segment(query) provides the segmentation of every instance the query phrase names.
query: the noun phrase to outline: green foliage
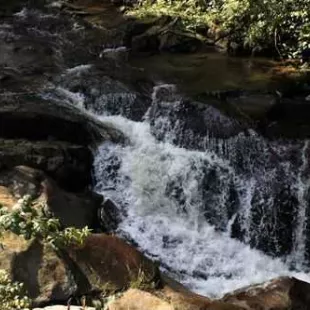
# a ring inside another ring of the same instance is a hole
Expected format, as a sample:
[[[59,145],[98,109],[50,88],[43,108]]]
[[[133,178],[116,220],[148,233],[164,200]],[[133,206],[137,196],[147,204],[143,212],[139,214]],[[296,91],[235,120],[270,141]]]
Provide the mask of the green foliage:
[[[242,43],[244,48],[251,49],[255,47],[268,48],[277,52],[279,56],[284,57],[295,58],[304,49],[310,46],[310,12],[308,0],[197,0],[141,0],[133,9],[129,9],[128,14],[141,18],[153,16],[161,16],[165,15],[180,19],[182,25],[185,29],[193,31],[203,28],[207,29],[211,27],[219,30],[232,40]]]
[[[305,48],[310,47],[310,17],[309,2],[306,0],[262,0],[258,1],[252,0],[227,0],[222,2],[213,0],[212,9],[213,20],[216,20],[224,30],[234,32],[243,39],[244,44],[253,47],[258,45],[264,47],[272,47],[278,52],[280,56],[291,57],[295,57]]]
[[[6,208],[0,206],[0,232],[9,231],[19,236],[23,236],[27,240],[38,238],[50,244],[55,248],[58,248],[66,246],[70,244],[77,245],[82,245],[86,237],[90,234],[90,230],[86,227],[82,229],[77,229],[73,227],[66,228],[62,230],[59,220],[57,219],[45,216],[43,212],[43,208],[37,209],[34,205],[31,197],[27,195],[22,199],[20,199],[16,205],[14,205],[11,212]]]
[[[31,300],[26,296],[23,284],[16,282],[12,282],[9,276],[6,271],[0,269],[0,310],[5,310],[22,309],[27,310],[31,304]]]

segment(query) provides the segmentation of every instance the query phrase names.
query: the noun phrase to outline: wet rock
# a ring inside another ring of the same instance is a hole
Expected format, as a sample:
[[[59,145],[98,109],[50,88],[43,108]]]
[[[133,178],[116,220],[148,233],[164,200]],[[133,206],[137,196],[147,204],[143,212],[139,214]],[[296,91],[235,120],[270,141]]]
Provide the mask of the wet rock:
[[[226,101],[234,107],[235,107],[236,111],[239,111],[245,115],[250,119],[251,119],[253,123],[258,119],[263,118],[268,110],[278,101],[275,95],[266,93],[260,93],[254,94],[244,92],[242,93],[234,92],[236,93],[226,94],[225,97]]]
[[[251,246],[261,250],[270,255],[277,256],[283,256],[291,254],[294,244],[294,230],[298,224],[297,219],[298,208],[299,202],[295,194],[291,188],[287,187],[281,187],[274,194],[274,198],[277,203],[270,208],[264,203],[257,201],[262,197],[256,194],[252,202],[251,221],[249,230],[250,242]],[[261,228],[262,222],[264,227],[263,229]]]
[[[77,109],[67,104],[62,104],[56,100],[49,100],[41,98],[37,96],[26,95],[22,96],[10,96],[2,98],[0,109],[0,137],[10,139],[45,140],[54,140],[65,141],[81,145],[87,145],[106,140],[122,140],[122,135],[118,133],[115,129],[109,127],[82,113]]]
[[[94,229],[98,228],[97,211],[101,205],[103,199],[100,195],[87,191],[79,193],[72,193],[62,190],[53,180],[49,178],[41,171],[23,166],[20,166],[13,169],[0,172],[0,185],[3,189],[3,195],[0,195],[0,203],[8,207],[12,207],[11,203],[27,194],[29,194],[36,199],[35,201],[39,204],[44,204],[45,212],[59,219],[61,224],[65,227],[73,226],[79,228],[87,226]]]
[[[121,221],[120,211],[116,205],[110,199],[106,199],[98,211],[98,215],[100,223],[100,228],[101,226],[105,233],[106,232],[112,232],[116,230],[120,221]]]
[[[139,84],[139,76],[135,76],[135,72],[125,67],[111,69],[110,73],[101,63],[97,66],[93,66],[83,69],[69,70],[62,77],[59,82],[61,86],[76,94],[82,94],[84,106],[98,114],[102,114],[121,115],[125,117],[136,121],[140,121],[151,104],[148,92],[150,87],[145,83]],[[122,77],[120,75],[122,71]]]
[[[283,278],[278,278],[262,284],[250,286],[236,291],[225,296],[221,301],[227,302],[246,309],[260,310],[263,309],[272,309],[283,310],[290,309],[294,310],[301,309],[308,309],[310,302],[310,284],[294,278],[282,277]]]
[[[219,110],[209,105],[185,99],[178,102],[172,102],[167,104],[167,102],[161,102],[154,104],[150,110],[149,115],[151,125],[154,129],[153,132],[159,139],[163,139],[167,132],[165,131],[174,132],[174,140],[173,142],[183,147],[200,149],[205,147],[204,141],[205,137],[224,138],[228,138],[236,135],[244,130],[245,126],[237,120],[227,116]]]

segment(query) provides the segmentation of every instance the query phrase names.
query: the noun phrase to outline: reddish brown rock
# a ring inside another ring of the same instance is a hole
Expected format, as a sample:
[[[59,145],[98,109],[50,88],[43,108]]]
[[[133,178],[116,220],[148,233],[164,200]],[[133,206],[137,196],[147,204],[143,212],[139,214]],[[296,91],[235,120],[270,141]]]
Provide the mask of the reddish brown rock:
[[[310,284],[294,278],[284,277],[279,277],[281,278],[274,279],[268,282],[243,288],[225,296],[222,300],[224,302],[228,302],[246,309],[261,310],[285,310],[292,309],[305,310],[310,309]]]
[[[90,282],[95,288],[97,283],[108,283],[118,290],[126,289],[130,286],[139,282],[141,286],[148,287],[155,287],[159,281],[159,272],[156,266],[140,252],[124,241],[115,236],[100,234],[93,234],[87,238],[83,247],[75,249],[68,249],[67,252],[74,263],[77,264],[82,271],[88,278]]]

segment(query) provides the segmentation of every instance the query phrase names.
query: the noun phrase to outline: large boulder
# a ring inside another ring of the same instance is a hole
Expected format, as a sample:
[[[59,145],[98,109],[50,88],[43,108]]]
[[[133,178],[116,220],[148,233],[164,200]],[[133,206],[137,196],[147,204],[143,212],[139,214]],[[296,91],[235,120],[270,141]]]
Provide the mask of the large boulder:
[[[91,184],[91,175],[93,158],[91,148],[96,144],[105,141],[124,142],[123,135],[114,129],[81,112],[75,107],[68,104],[63,104],[57,99],[51,100],[43,99],[36,96],[13,96],[11,97],[4,97],[0,105],[0,170],[12,168],[17,165],[25,165],[45,171],[48,175],[55,179],[62,187],[71,191],[79,191],[87,187]]]
[[[66,250],[70,258],[80,269],[87,277],[92,286],[100,290],[100,284],[109,283],[117,291],[135,285],[146,287],[155,288],[160,282],[158,267],[137,250],[117,237],[103,234],[93,234],[87,238],[82,248],[70,248]]]
[[[187,310],[196,309],[205,309],[209,307],[212,303],[211,299],[197,294],[192,292],[187,288],[178,282],[172,279],[166,275],[162,274],[161,277],[163,285],[162,289],[159,291],[158,296],[164,296],[165,300],[169,300],[170,303],[177,309]]]
[[[0,253],[0,268],[7,270],[14,281],[23,282],[30,298],[34,301],[34,306],[43,306],[47,304],[66,304],[71,297],[73,305],[83,296],[87,296],[87,304],[90,304],[90,300],[106,293],[109,288],[113,288],[113,292],[127,288],[142,275],[150,281],[157,281],[158,272],[156,266],[139,252],[123,241],[115,237],[102,234],[93,234],[87,238],[83,246],[79,248],[73,246],[68,248],[56,251],[51,247],[36,240],[26,242],[20,238],[8,236],[3,239],[3,249]]]
[[[177,294],[180,296],[174,296],[171,292],[169,293],[161,291],[144,291],[137,289],[129,289],[119,298],[106,305],[108,310],[181,310],[244,310],[246,309],[232,304],[216,301],[212,302],[205,298],[194,294],[189,291]],[[188,295],[192,295],[191,299]]]
[[[123,137],[118,131],[103,124],[97,121],[93,118],[83,113],[78,109],[67,104],[63,104],[56,99],[52,100],[43,99],[36,96],[24,96],[17,96],[7,97],[1,101],[0,110],[0,137],[8,139],[48,140],[66,141],[72,143],[82,145],[88,145],[99,141],[110,140],[119,142]]]
[[[75,94],[83,94],[83,103],[86,108],[100,115],[104,114],[121,115],[125,117],[139,122],[145,114],[151,103],[149,94],[152,88],[149,82],[143,79],[139,70],[132,68],[125,64],[121,64],[121,69],[113,68],[110,69],[111,64],[105,59],[109,53],[111,57],[117,57],[118,49],[108,48],[103,50],[102,55],[102,60],[95,65],[86,67],[81,70],[69,70],[58,79],[59,85]],[[115,62],[121,62],[116,59]]]

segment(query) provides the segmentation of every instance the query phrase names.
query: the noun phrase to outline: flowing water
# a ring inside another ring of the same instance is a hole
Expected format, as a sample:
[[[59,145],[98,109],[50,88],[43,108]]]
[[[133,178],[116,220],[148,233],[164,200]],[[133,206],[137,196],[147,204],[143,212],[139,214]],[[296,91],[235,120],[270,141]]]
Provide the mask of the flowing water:
[[[174,85],[163,85],[155,86],[152,96],[153,103],[141,122],[135,122],[121,115],[112,115],[109,111],[89,109],[85,110],[85,95],[60,88],[57,91],[63,99],[79,107],[82,111],[119,130],[129,139],[130,143],[126,146],[107,142],[100,145],[96,151],[94,167],[95,190],[112,199],[120,208],[123,219],[116,233],[129,240],[134,240],[138,247],[152,259],[161,262],[163,269],[195,291],[205,295],[218,297],[234,289],[282,275],[292,275],[305,280],[309,280],[305,255],[306,241],[305,234],[308,184],[305,177],[308,168],[307,159],[308,142],[268,142],[253,131],[228,139],[217,139],[209,137],[207,131],[205,137],[196,139],[189,128],[186,133],[182,132],[180,123],[176,124],[169,119],[167,110],[160,118],[153,110],[159,107],[177,109],[181,103],[179,95],[170,95],[176,91]],[[293,203],[288,210],[289,221],[293,222],[292,213],[298,224],[283,228],[291,231],[292,248],[288,253],[277,258],[269,256],[252,247],[261,248],[268,252],[268,246],[281,247],[281,236],[285,245],[289,248],[289,237],[281,235],[281,226],[286,221],[281,219],[281,211],[292,199]],[[195,140],[196,149],[177,146],[180,136]],[[167,90],[169,102],[161,101],[159,94],[163,89]],[[207,117],[219,119],[219,112],[215,110],[211,113],[208,106]],[[261,245],[267,237],[269,244]],[[129,95],[126,103],[132,102]],[[121,94],[115,94],[115,101]],[[297,158],[301,159],[295,163],[291,163]],[[79,67],[82,71],[89,67]],[[236,224],[239,232],[234,232]],[[240,238],[242,242],[232,237]]]
[[[51,26],[44,33],[35,31],[36,38],[47,37],[57,47],[55,55],[60,67],[64,67],[58,79],[46,82],[38,92],[39,96],[75,106],[92,117],[121,131],[128,140],[127,145],[104,141],[95,151],[94,174],[95,190],[114,201],[119,208],[122,219],[116,234],[136,243],[138,247],[152,259],[160,261],[162,269],[192,289],[204,295],[219,297],[225,293],[243,286],[264,281],[280,275],[291,275],[310,281],[308,274],[310,245],[308,220],[309,214],[309,141],[267,140],[252,130],[236,130],[239,124],[210,105],[184,102],[175,85],[159,83],[149,95],[150,101],[141,118],[129,117],[139,104],[144,105],[143,97],[126,87],[120,82],[97,75],[95,66],[82,63],[88,56],[81,52],[79,64],[73,59],[68,63],[65,53],[60,52],[68,45]],[[74,36],[82,29],[74,21],[70,27],[64,22],[63,28],[71,27],[66,36]],[[18,22],[29,24],[28,14],[26,10],[15,16]],[[3,32],[13,31],[11,26],[2,25]],[[53,16],[45,15],[41,25]],[[102,56],[102,50],[98,49],[96,56]],[[213,133],[224,133],[221,138]],[[71,67],[71,61],[77,66]]]

